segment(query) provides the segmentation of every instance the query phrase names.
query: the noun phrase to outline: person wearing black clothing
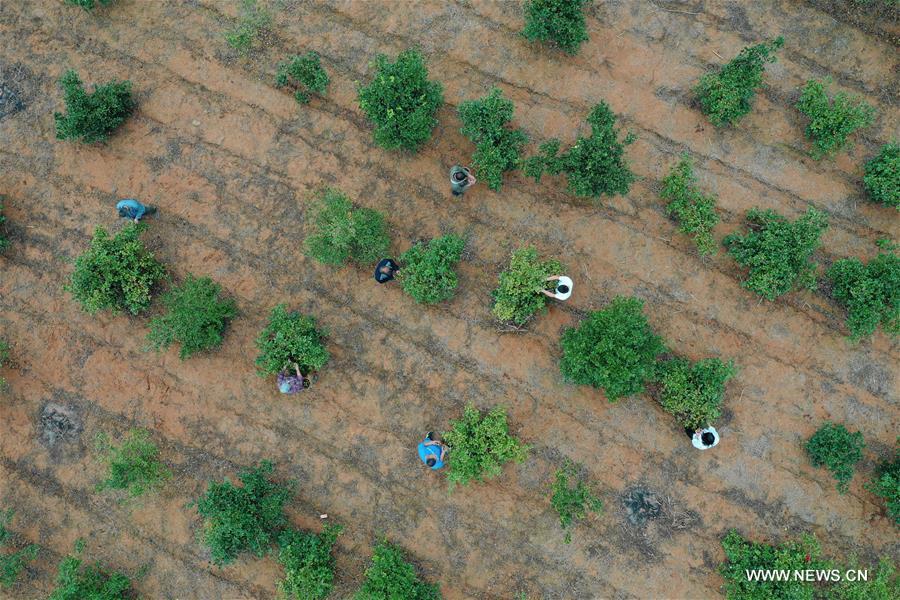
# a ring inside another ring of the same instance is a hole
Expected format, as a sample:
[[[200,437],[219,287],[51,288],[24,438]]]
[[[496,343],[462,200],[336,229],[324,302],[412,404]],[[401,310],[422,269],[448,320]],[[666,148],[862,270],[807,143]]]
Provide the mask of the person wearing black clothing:
[[[376,281],[379,283],[384,283],[393,280],[396,272],[399,270],[399,266],[390,258],[386,258],[381,260],[377,265],[374,276]]]

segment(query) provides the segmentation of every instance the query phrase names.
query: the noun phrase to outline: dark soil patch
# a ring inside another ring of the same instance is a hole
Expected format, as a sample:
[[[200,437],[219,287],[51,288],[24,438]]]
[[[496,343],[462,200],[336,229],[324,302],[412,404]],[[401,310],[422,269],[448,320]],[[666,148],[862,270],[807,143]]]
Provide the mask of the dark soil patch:
[[[48,447],[54,450],[58,445],[68,443],[78,440],[83,430],[82,422],[75,408],[51,402],[47,402],[41,411],[39,421],[40,440]]]

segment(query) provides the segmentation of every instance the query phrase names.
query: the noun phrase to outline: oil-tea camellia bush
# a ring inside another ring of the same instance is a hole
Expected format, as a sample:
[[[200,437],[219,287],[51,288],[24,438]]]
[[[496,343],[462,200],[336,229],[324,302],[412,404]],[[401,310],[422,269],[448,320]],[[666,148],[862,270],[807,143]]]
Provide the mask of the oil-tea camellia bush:
[[[307,104],[310,100],[310,94],[324,94],[330,82],[330,78],[325,70],[321,65],[320,56],[314,51],[310,51],[302,55],[295,55],[288,58],[288,60],[278,65],[275,80],[276,87],[293,87],[295,100],[300,104]]]
[[[525,25],[522,35],[532,42],[537,41],[554,45],[571,55],[576,54],[582,43],[588,40],[587,29],[582,7],[593,0],[526,0],[524,5],[525,19]]]
[[[805,448],[813,465],[819,467],[826,467],[833,475],[837,482],[837,488],[840,493],[846,493],[850,482],[853,476],[855,464],[862,459],[862,451],[865,446],[862,434],[858,432],[849,432],[844,425],[827,422],[806,442]]]
[[[35,544],[30,544],[16,551],[0,553],[0,588],[7,588],[11,587],[27,564],[37,558],[39,546]],[[7,528],[13,517],[14,511],[10,509],[4,512],[0,512],[0,547],[4,546],[13,535]]]
[[[6,218],[2,215],[3,207],[2,201],[4,197],[0,196],[0,252],[2,252],[8,247],[10,242],[4,235],[3,229]]]
[[[511,323],[519,326],[523,325],[535,314],[545,309],[547,297],[539,291],[545,289],[553,289],[555,282],[547,282],[546,277],[564,272],[563,267],[557,260],[540,260],[537,251],[534,247],[525,247],[516,250],[512,253],[508,269],[499,275],[499,287],[492,292],[494,303],[492,311],[495,317],[503,323]]]
[[[677,357],[659,364],[658,395],[660,403],[665,410],[676,417],[685,427],[693,429],[706,426],[714,422],[720,415],[720,408],[727,381],[737,373],[732,361],[724,362],[717,358],[704,359],[694,362],[684,358]]]
[[[158,489],[172,476],[171,470],[159,459],[159,450],[146,430],[135,429],[128,432],[119,446],[114,445],[106,434],[98,435],[96,444],[108,469],[107,477],[96,486],[97,491],[112,490],[121,490],[126,492],[129,497],[133,498]]]
[[[832,296],[847,309],[847,324],[853,341],[873,334],[880,323],[886,334],[893,336],[900,334],[900,256],[897,252],[897,247],[885,241],[880,241],[883,251],[866,264],[857,258],[847,258],[836,261],[827,271],[827,277],[832,285]]]
[[[123,600],[133,597],[132,583],[130,578],[124,574],[107,568],[98,561],[86,564],[81,557],[85,547],[84,541],[80,539],[75,542],[74,553],[64,558],[59,565],[55,588],[48,597],[48,600]]]
[[[789,540],[777,546],[746,539],[736,531],[731,530],[722,541],[726,561],[720,565],[719,570],[725,581],[725,597],[730,600],[764,600],[783,599],[814,600],[812,583],[791,578],[784,581],[750,581],[747,576],[747,570],[784,570],[827,569],[830,565],[821,557],[821,548],[814,537],[807,535],[798,540]]]
[[[396,277],[403,288],[416,302],[424,304],[433,304],[449,299],[453,296],[458,285],[458,279],[455,268],[461,257],[466,243],[464,239],[452,234],[430,240],[428,243],[417,243],[399,257],[401,268]]]
[[[891,142],[884,145],[878,155],[868,161],[865,165],[864,186],[871,200],[900,210],[900,142]]]
[[[497,191],[501,186],[503,173],[518,168],[521,150],[528,140],[526,134],[520,129],[515,129],[508,126],[513,116],[514,108],[513,102],[504,98],[499,88],[493,88],[489,95],[477,100],[466,101],[460,104],[458,112],[463,125],[461,132],[477,145],[472,160],[472,164],[480,179],[486,182],[491,189]]]
[[[98,5],[102,6],[110,4],[114,0],[65,0],[66,4],[80,7],[86,10],[86,11],[90,11]]]
[[[385,540],[378,543],[374,549],[371,563],[365,572],[365,579],[362,586],[355,596],[353,600],[440,600],[441,596],[438,585],[426,582],[419,578],[413,565],[407,561],[402,550]]]
[[[331,356],[323,344],[327,331],[317,328],[315,318],[303,315],[296,311],[289,312],[284,304],[280,304],[271,311],[268,324],[261,332],[256,340],[256,344],[260,352],[256,360],[258,374],[263,377],[276,374],[294,364],[298,365],[302,373],[306,374],[320,370],[328,361]]]
[[[599,513],[603,507],[602,503],[587,484],[584,478],[582,466],[567,459],[562,468],[556,471],[555,478],[551,491],[551,504],[558,514],[561,526],[565,533],[564,542],[570,544],[572,536],[571,530],[577,522],[586,518],[590,512]]]
[[[900,438],[898,438],[894,451],[893,459],[882,462],[876,470],[875,478],[866,486],[872,493],[883,499],[888,516],[893,519],[896,525],[900,526]]]
[[[715,209],[716,200],[714,196],[704,194],[697,186],[697,178],[693,171],[692,164],[689,157],[685,156],[662,181],[663,187],[660,193],[661,197],[669,202],[666,208],[667,214],[676,218],[679,223],[679,230],[683,233],[692,236],[700,254],[707,255],[715,253],[716,249],[712,229],[721,221]]]
[[[337,539],[343,528],[339,525],[325,524],[323,531],[318,533],[289,529],[282,531],[278,539],[279,550],[278,560],[285,570],[285,576],[278,586],[280,597],[298,600],[323,600],[328,597],[333,587],[335,564],[333,549]]]
[[[59,81],[63,89],[67,113],[54,113],[57,140],[78,139],[85,143],[101,142],[106,140],[113,131],[123,124],[133,111],[134,105],[131,93],[131,81],[113,81],[106,84],[96,86],[92,93],[87,93],[77,73],[73,70],[68,70]]]
[[[321,263],[333,265],[342,265],[349,260],[361,264],[373,262],[384,256],[390,244],[390,240],[383,214],[373,209],[354,206],[348,197],[338,190],[329,188],[319,191],[315,204],[311,210],[311,230],[305,240],[306,253]]]
[[[462,418],[451,422],[451,429],[443,435],[443,440],[450,449],[449,469],[447,474],[451,488],[457,484],[467,484],[472,481],[481,481],[499,476],[504,464],[511,461],[522,462],[527,457],[528,447],[509,434],[506,409],[499,405],[486,412],[482,412],[469,404],[464,410]]]
[[[439,82],[428,80],[428,72],[424,58],[417,50],[412,49],[402,52],[393,63],[384,54],[376,57],[376,73],[370,84],[359,88],[358,95],[360,107],[375,126],[374,139],[377,144],[387,149],[402,149],[415,152],[431,138],[433,128],[437,125],[436,112],[443,102],[443,88]]]
[[[870,126],[874,120],[875,109],[859,98],[840,92],[830,99],[825,91],[829,81],[809,80],[803,90],[796,106],[799,111],[808,117],[810,121],[806,128],[806,135],[813,143],[812,156],[817,159],[832,155],[844,148],[850,135],[858,129]]]

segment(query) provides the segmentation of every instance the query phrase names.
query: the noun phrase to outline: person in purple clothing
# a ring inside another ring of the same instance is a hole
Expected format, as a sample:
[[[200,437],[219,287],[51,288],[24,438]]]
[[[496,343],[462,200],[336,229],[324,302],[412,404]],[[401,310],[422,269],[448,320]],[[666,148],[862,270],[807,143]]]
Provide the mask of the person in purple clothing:
[[[418,453],[421,460],[432,470],[438,470],[444,466],[444,461],[448,449],[443,443],[433,440],[433,432],[428,432],[422,442],[418,443]]]
[[[277,383],[280,392],[284,394],[294,394],[304,390],[310,386],[310,380],[302,374],[298,365],[293,363],[293,373],[287,367],[280,372],[277,377]]]

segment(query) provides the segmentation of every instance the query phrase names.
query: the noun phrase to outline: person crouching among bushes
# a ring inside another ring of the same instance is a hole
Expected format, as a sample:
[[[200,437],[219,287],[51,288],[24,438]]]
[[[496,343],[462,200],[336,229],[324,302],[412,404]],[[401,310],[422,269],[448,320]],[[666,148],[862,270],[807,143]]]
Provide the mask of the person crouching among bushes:
[[[379,283],[385,283],[394,279],[396,274],[399,270],[399,266],[392,258],[385,258],[380,261],[376,267],[374,276],[376,281]]]
[[[277,384],[280,392],[284,394],[294,394],[302,391],[310,386],[310,379],[306,377],[302,374],[298,364],[293,363],[293,372],[286,366],[277,376]]]
[[[418,454],[423,463],[432,470],[438,470],[444,466],[444,461],[448,448],[441,442],[433,440],[433,432],[428,432],[422,442],[418,443]]]
[[[569,277],[562,275],[554,275],[546,278],[546,281],[557,281],[557,285],[553,291],[542,289],[541,292],[547,296],[562,301],[566,300],[571,296],[572,292],[573,282]]]
[[[451,191],[454,196],[460,196],[465,192],[467,188],[476,183],[476,180],[468,168],[456,165],[451,168],[450,173]]]
[[[714,427],[710,426],[693,430],[689,427],[685,429],[686,434],[691,438],[693,447],[701,450],[705,450],[716,446],[719,442],[720,438],[718,433]]]
[[[132,220],[137,224],[144,215],[151,215],[157,212],[156,207],[145,205],[135,199],[123,199],[117,203],[116,207],[119,217],[126,218]]]

